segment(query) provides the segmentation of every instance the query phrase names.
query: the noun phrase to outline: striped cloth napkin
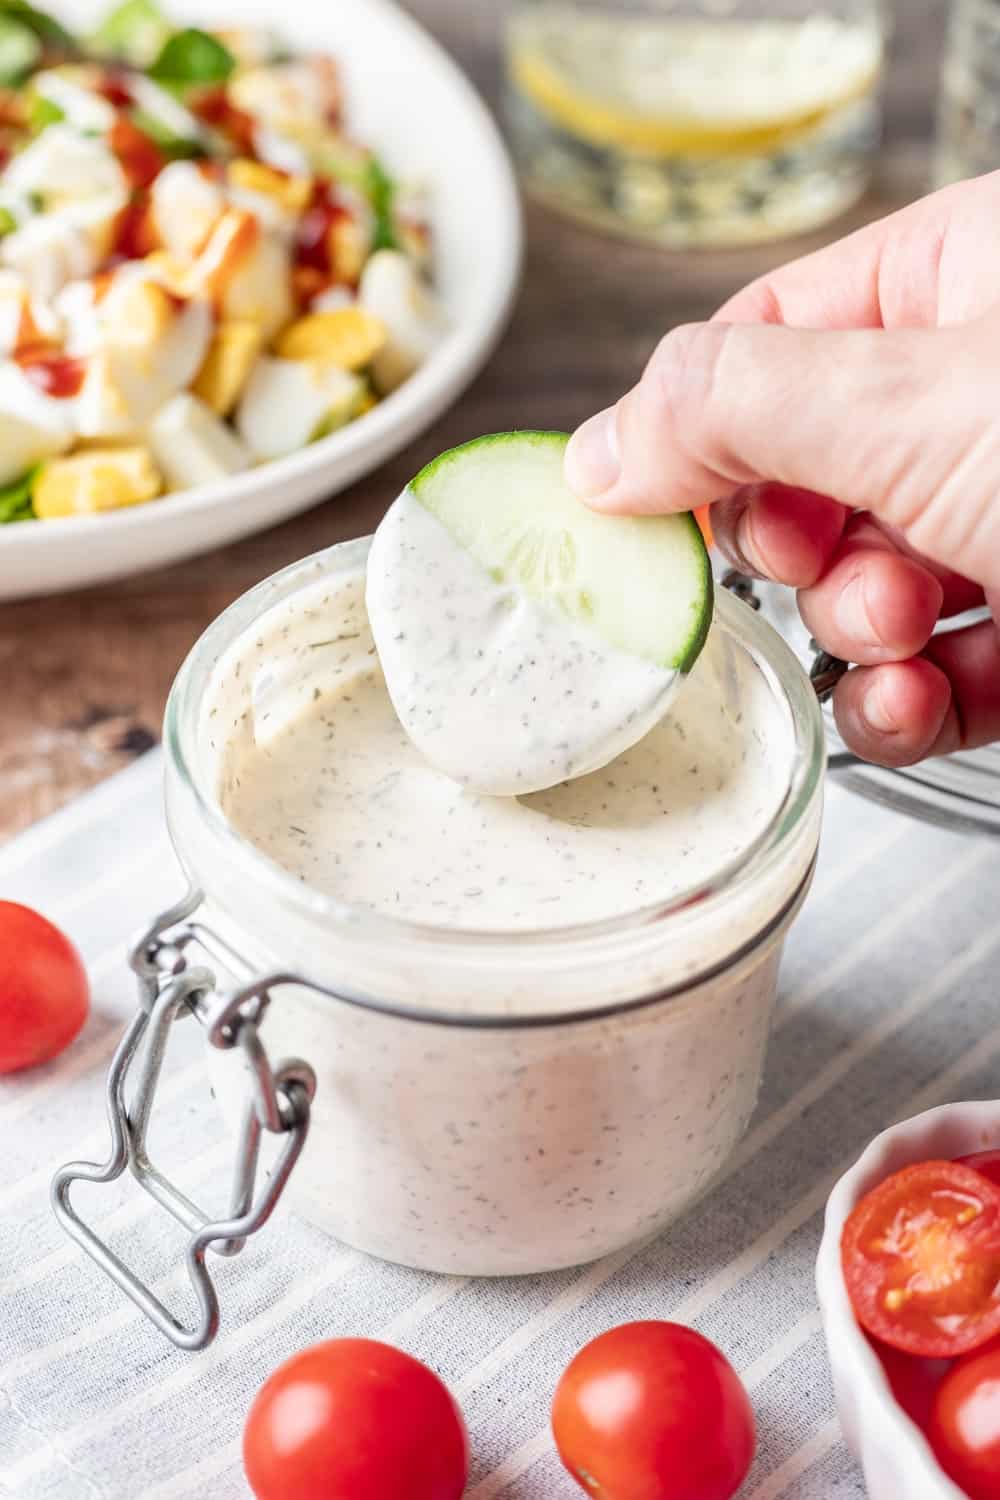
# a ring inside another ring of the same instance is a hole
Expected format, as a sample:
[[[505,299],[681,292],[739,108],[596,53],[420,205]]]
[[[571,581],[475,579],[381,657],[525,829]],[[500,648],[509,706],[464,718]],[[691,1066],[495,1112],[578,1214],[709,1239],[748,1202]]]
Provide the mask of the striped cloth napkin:
[[[0,851],[0,895],[36,905],[72,934],[90,964],[96,1004],[84,1034],[56,1064],[0,1083],[0,1491],[5,1500],[230,1500],[249,1494],[240,1466],[241,1423],[256,1388],[281,1359],[317,1339],[344,1334],[378,1337],[410,1350],[441,1373],[465,1408],[474,1456],[468,1500],[571,1500],[580,1493],[559,1467],[546,1426],[547,1407],[560,1372],[578,1347],[609,1325],[644,1316],[691,1322],[727,1352],[751,1391],[761,1439],[745,1500],[835,1500],[864,1493],[836,1421],[813,1284],[824,1197],[871,1137],[892,1121],[945,1101],[999,1094],[1000,845],[930,829],[831,789],[821,862],[813,894],[789,942],[762,1101],[749,1133],[714,1190],[660,1240],[585,1268],[539,1277],[489,1282],[435,1277],[367,1259],[283,1211],[234,1262],[217,1262],[224,1324],[216,1345],[198,1355],[181,1354],[163,1339],[58,1229],[46,1198],[53,1167],[70,1158],[105,1156],[102,1079],[113,1045],[134,1000],[124,940],[183,888],[161,819],[159,755],[154,754]],[[202,1069],[198,1027],[183,1024],[168,1057],[150,1149],[195,1199],[211,1207],[226,1200],[232,1146],[215,1114]],[[183,1295],[182,1233],[132,1182],[121,1191],[78,1188],[76,1201],[169,1301]]]

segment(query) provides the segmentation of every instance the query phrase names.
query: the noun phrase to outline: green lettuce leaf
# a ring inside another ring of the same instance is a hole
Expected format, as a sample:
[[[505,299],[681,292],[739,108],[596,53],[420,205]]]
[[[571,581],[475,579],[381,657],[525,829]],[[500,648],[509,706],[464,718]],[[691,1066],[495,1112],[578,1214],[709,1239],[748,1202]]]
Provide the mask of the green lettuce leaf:
[[[178,135],[160,119],[140,109],[136,108],[131,111],[131,119],[135,126],[151,139],[170,160],[178,160],[198,158],[208,155],[208,151],[204,142],[191,138]]]
[[[91,37],[89,45],[98,54],[116,56],[137,67],[145,67],[158,57],[171,34],[172,27],[155,0],[124,0],[107,14]]]
[[[0,9],[0,85],[13,87],[23,82],[40,60],[42,53],[42,45],[36,34],[29,27],[7,17]]]
[[[59,105],[39,94],[32,92],[28,104],[28,124],[33,134],[39,134],[50,125],[65,119],[65,112]]]
[[[40,10],[23,0],[0,0],[0,17],[23,26],[34,34],[45,47],[65,53],[73,54],[79,50],[75,39],[61,24],[46,12]]]
[[[369,162],[367,188],[368,194],[375,217],[373,250],[399,248],[393,220],[393,209],[396,187],[394,181],[384,168],[378,158],[373,156]]]
[[[31,499],[31,491],[36,469],[32,469],[17,479],[0,488],[0,524],[35,519]]]
[[[150,77],[168,86],[179,87],[196,84],[218,83],[227,80],[236,66],[236,60],[223,44],[208,33],[197,28],[187,28],[170,36],[147,71]]]

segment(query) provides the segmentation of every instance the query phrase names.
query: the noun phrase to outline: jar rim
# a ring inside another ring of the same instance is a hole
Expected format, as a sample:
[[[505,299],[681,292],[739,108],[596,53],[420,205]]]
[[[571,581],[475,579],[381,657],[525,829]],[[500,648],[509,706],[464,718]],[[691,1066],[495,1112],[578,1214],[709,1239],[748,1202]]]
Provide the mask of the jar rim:
[[[551,954],[592,941],[633,937],[649,927],[660,933],[664,923],[694,908],[719,903],[748,876],[763,877],[779,857],[813,806],[825,772],[826,746],[822,714],[815,692],[793,651],[767,622],[727,590],[716,588],[715,618],[740,648],[749,653],[773,692],[787,707],[793,727],[793,746],[786,790],[770,821],[750,844],[706,879],[665,899],[610,917],[566,926],[510,929],[457,928],[412,921],[354,905],[308,886],[259,850],[227,820],[218,798],[207,793],[197,769],[202,690],[223,654],[274,607],[333,570],[345,572],[363,567],[371,540],[369,536],[331,546],[268,576],[221,612],[196,641],[175,677],[167,702],[163,737],[169,772],[196,806],[199,824],[246,877],[267,889],[284,908],[304,920],[343,928],[353,939],[400,945],[416,953],[477,954],[493,948]],[[184,849],[176,848],[179,860],[198,885],[197,872],[189,870]]]

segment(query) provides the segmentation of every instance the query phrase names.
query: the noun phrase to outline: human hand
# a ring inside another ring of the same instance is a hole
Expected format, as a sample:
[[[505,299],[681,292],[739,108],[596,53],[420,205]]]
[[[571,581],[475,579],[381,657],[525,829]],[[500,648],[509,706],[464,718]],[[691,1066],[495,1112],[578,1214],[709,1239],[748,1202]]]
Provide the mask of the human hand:
[[[1000,739],[1000,277],[995,246],[1000,210],[999,173],[947,189],[752,284],[723,307],[711,323],[678,328],[661,340],[636,388],[577,431],[567,452],[567,478],[594,508],[621,513],[679,512],[713,502],[712,528],[720,550],[739,569],[796,587],[803,621],[824,649],[858,665],[839,683],[833,704],[844,742],[867,760],[894,766]],[[986,603],[994,619],[932,637],[937,622]]]

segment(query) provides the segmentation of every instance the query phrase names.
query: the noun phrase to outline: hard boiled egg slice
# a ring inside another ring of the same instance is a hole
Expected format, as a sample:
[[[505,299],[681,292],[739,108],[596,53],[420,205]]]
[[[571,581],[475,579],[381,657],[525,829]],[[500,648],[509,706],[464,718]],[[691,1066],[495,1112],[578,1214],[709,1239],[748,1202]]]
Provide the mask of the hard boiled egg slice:
[[[190,394],[179,394],[167,403],[155,416],[148,429],[150,447],[171,489],[181,489],[214,481],[247,469],[253,463],[250,452],[231,430],[206,404]]]
[[[247,69],[230,81],[228,91],[233,104],[270,128],[294,134],[299,129],[329,123],[336,118],[342,104],[342,93],[338,71],[332,59],[316,56],[311,58]]]
[[[380,320],[387,330],[387,341],[373,363],[373,377],[378,390],[383,393],[392,392],[420,366],[443,336],[444,320],[438,303],[424,280],[407,257],[398,251],[380,250],[373,255],[362,272],[358,296],[359,304]]]
[[[267,233],[251,213],[230,208],[218,222],[191,271],[186,283],[193,292],[206,297],[214,304],[221,318],[229,320],[250,320],[258,323],[264,340],[268,342],[293,318],[295,309],[292,292],[290,249],[279,236]]]
[[[0,363],[0,484],[6,484],[16,479],[41,460],[66,452],[73,440],[73,405],[71,401],[48,396],[13,361],[5,360]]]
[[[80,134],[64,122],[50,125],[31,145],[10,161],[4,172],[4,187],[15,192],[39,195],[43,201],[43,212],[51,212],[84,200],[117,196],[124,202],[129,194],[124,170],[109,147],[99,138]]]
[[[155,228],[168,254],[179,261],[185,262],[193,260],[204,246],[227,205],[221,186],[204,174],[194,162],[176,161],[167,165],[158,175],[152,185],[150,197]]]
[[[11,161],[4,174],[4,191],[42,203],[41,210],[0,241],[0,262],[23,273],[34,295],[51,299],[67,281],[91,275],[110,251],[115,224],[129,197],[125,173],[111,151],[98,139],[80,135],[68,126],[59,124],[49,127],[33,144]]]
[[[81,133],[102,134],[111,130],[117,118],[114,106],[98,92],[101,72],[95,68],[70,68],[64,70],[56,69],[43,70],[33,76],[31,86],[34,93],[61,111],[66,125]]]
[[[190,385],[205,358],[213,327],[212,311],[205,301],[177,299],[148,274],[145,267],[125,268],[116,276],[110,290],[97,306],[97,339],[77,402],[78,431],[86,437],[126,437],[144,427],[169,398]]]
[[[61,341],[63,330],[62,320],[51,305],[32,296],[27,280],[18,272],[11,270],[0,270],[0,356],[9,355],[28,346],[49,343],[55,345]]]
[[[254,368],[237,409],[236,428],[255,458],[262,460],[275,458],[303,448],[316,437],[347,423],[363,409],[366,393],[365,381],[335,366],[316,361],[262,357]]]
[[[0,241],[0,262],[20,274],[29,286],[32,295],[46,301],[53,299],[68,282],[93,275],[107,253],[116,217],[121,205],[96,203],[76,206],[73,211],[38,215]]]

